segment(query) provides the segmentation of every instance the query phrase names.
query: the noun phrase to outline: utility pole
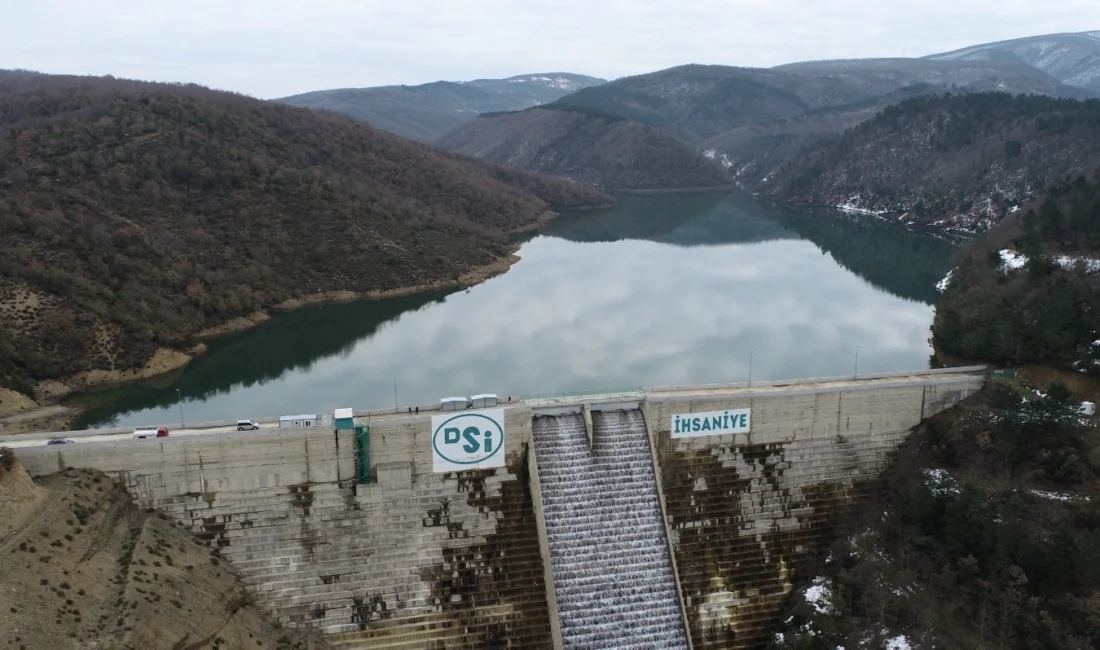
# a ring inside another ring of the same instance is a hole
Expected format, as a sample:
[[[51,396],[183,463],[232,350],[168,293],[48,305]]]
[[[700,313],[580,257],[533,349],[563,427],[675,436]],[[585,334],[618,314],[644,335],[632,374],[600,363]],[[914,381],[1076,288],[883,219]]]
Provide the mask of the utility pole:
[[[748,378],[748,387],[752,388],[751,387],[752,383],[752,376],[753,362],[755,351],[750,352],[750,358]]]
[[[398,397],[397,389],[396,374],[395,369],[393,372],[394,391],[395,399],[395,414],[399,412]]]
[[[858,376],[858,369],[859,351],[862,346],[857,344],[855,351],[855,359],[854,366],[853,379],[856,379]]]
[[[181,393],[179,388],[176,389],[177,395],[177,399],[180,411],[181,422],[180,427],[181,429],[185,428],[184,419],[184,415],[182,403],[182,398]]]

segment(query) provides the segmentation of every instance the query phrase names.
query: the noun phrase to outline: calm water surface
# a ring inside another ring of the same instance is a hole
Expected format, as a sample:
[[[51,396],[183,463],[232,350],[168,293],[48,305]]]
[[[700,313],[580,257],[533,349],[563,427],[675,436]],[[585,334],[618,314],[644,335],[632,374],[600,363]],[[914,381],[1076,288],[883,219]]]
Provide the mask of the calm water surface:
[[[76,396],[72,402],[90,407],[83,425],[179,424],[178,388],[186,421],[194,421],[391,406],[398,405],[427,404],[446,396],[490,392],[513,396],[664,384],[744,381],[752,359],[753,380],[839,375],[853,372],[857,347],[860,373],[927,368],[934,285],[945,274],[953,244],[930,234],[916,233],[878,219],[768,206],[736,193],[617,197],[617,207],[609,212],[564,216],[521,245],[521,261],[507,273],[469,290],[307,309],[283,315],[254,330],[211,342],[209,353],[171,376]]]

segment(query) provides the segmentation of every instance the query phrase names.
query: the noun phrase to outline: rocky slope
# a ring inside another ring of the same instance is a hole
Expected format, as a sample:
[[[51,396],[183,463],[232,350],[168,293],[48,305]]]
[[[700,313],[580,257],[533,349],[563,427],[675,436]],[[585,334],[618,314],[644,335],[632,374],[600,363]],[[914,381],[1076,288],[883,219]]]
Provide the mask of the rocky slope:
[[[439,143],[446,148],[487,161],[531,172],[547,173],[585,184],[617,189],[691,188],[728,185],[731,181],[719,166],[706,160],[684,144],[650,126],[585,111],[539,108],[474,120],[449,133]]]
[[[890,108],[851,130],[833,144],[817,148],[781,170],[760,188],[764,195],[788,202],[847,207],[856,210],[899,216],[907,222],[968,231],[983,230],[1047,188],[1069,176],[1088,173],[1100,164],[1100,103],[987,93],[962,95],[938,95],[911,100]]]
[[[932,55],[927,59],[945,61],[1010,61],[1024,63],[1044,72],[1066,84],[1100,94],[1100,31],[1043,35],[977,45],[950,52]]]
[[[321,109],[343,114],[404,137],[425,142],[433,142],[451,129],[485,112],[518,110],[551,102],[565,95],[587,87],[604,83],[602,79],[575,74],[558,72],[515,76],[503,79],[482,79],[466,82],[442,81],[413,86],[393,86],[321,90],[275,100],[293,106]]]
[[[505,265],[513,248],[504,233],[537,225],[552,209],[608,204],[609,197],[559,180],[529,176],[428,148],[342,118],[192,86],[161,85],[110,79],[13,75],[0,78],[0,385],[28,394],[48,380],[74,377],[89,383],[166,370],[180,363],[199,332],[291,300],[320,294],[347,297],[407,287],[453,284]]]
[[[67,470],[33,483],[17,461],[4,462],[0,449],[0,551],[5,559],[0,576],[0,627],[9,648],[71,650],[98,648],[133,650],[321,650],[330,648],[322,639],[283,629],[253,603],[231,567],[170,521],[132,506],[128,495],[99,472]]]

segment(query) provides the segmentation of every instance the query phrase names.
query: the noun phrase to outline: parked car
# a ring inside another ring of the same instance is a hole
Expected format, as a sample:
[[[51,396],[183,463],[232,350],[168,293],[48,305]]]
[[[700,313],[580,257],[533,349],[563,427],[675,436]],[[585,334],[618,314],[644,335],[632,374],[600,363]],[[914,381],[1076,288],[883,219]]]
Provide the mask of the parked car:
[[[167,427],[162,426],[155,429],[134,429],[133,438],[136,439],[168,437],[169,433]]]
[[[70,439],[52,439],[47,442],[47,445],[57,445],[70,444],[74,444],[74,441]]]
[[[260,428],[258,422],[251,420],[238,420],[236,424],[237,431],[252,430],[257,430]]]

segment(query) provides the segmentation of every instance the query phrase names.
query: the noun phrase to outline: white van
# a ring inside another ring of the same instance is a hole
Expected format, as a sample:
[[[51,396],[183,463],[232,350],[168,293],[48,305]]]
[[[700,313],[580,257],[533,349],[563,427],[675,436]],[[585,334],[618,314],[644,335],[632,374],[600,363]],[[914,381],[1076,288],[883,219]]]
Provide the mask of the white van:
[[[238,420],[236,423],[236,427],[237,431],[252,430],[257,430],[260,428],[258,423],[252,420]]]

